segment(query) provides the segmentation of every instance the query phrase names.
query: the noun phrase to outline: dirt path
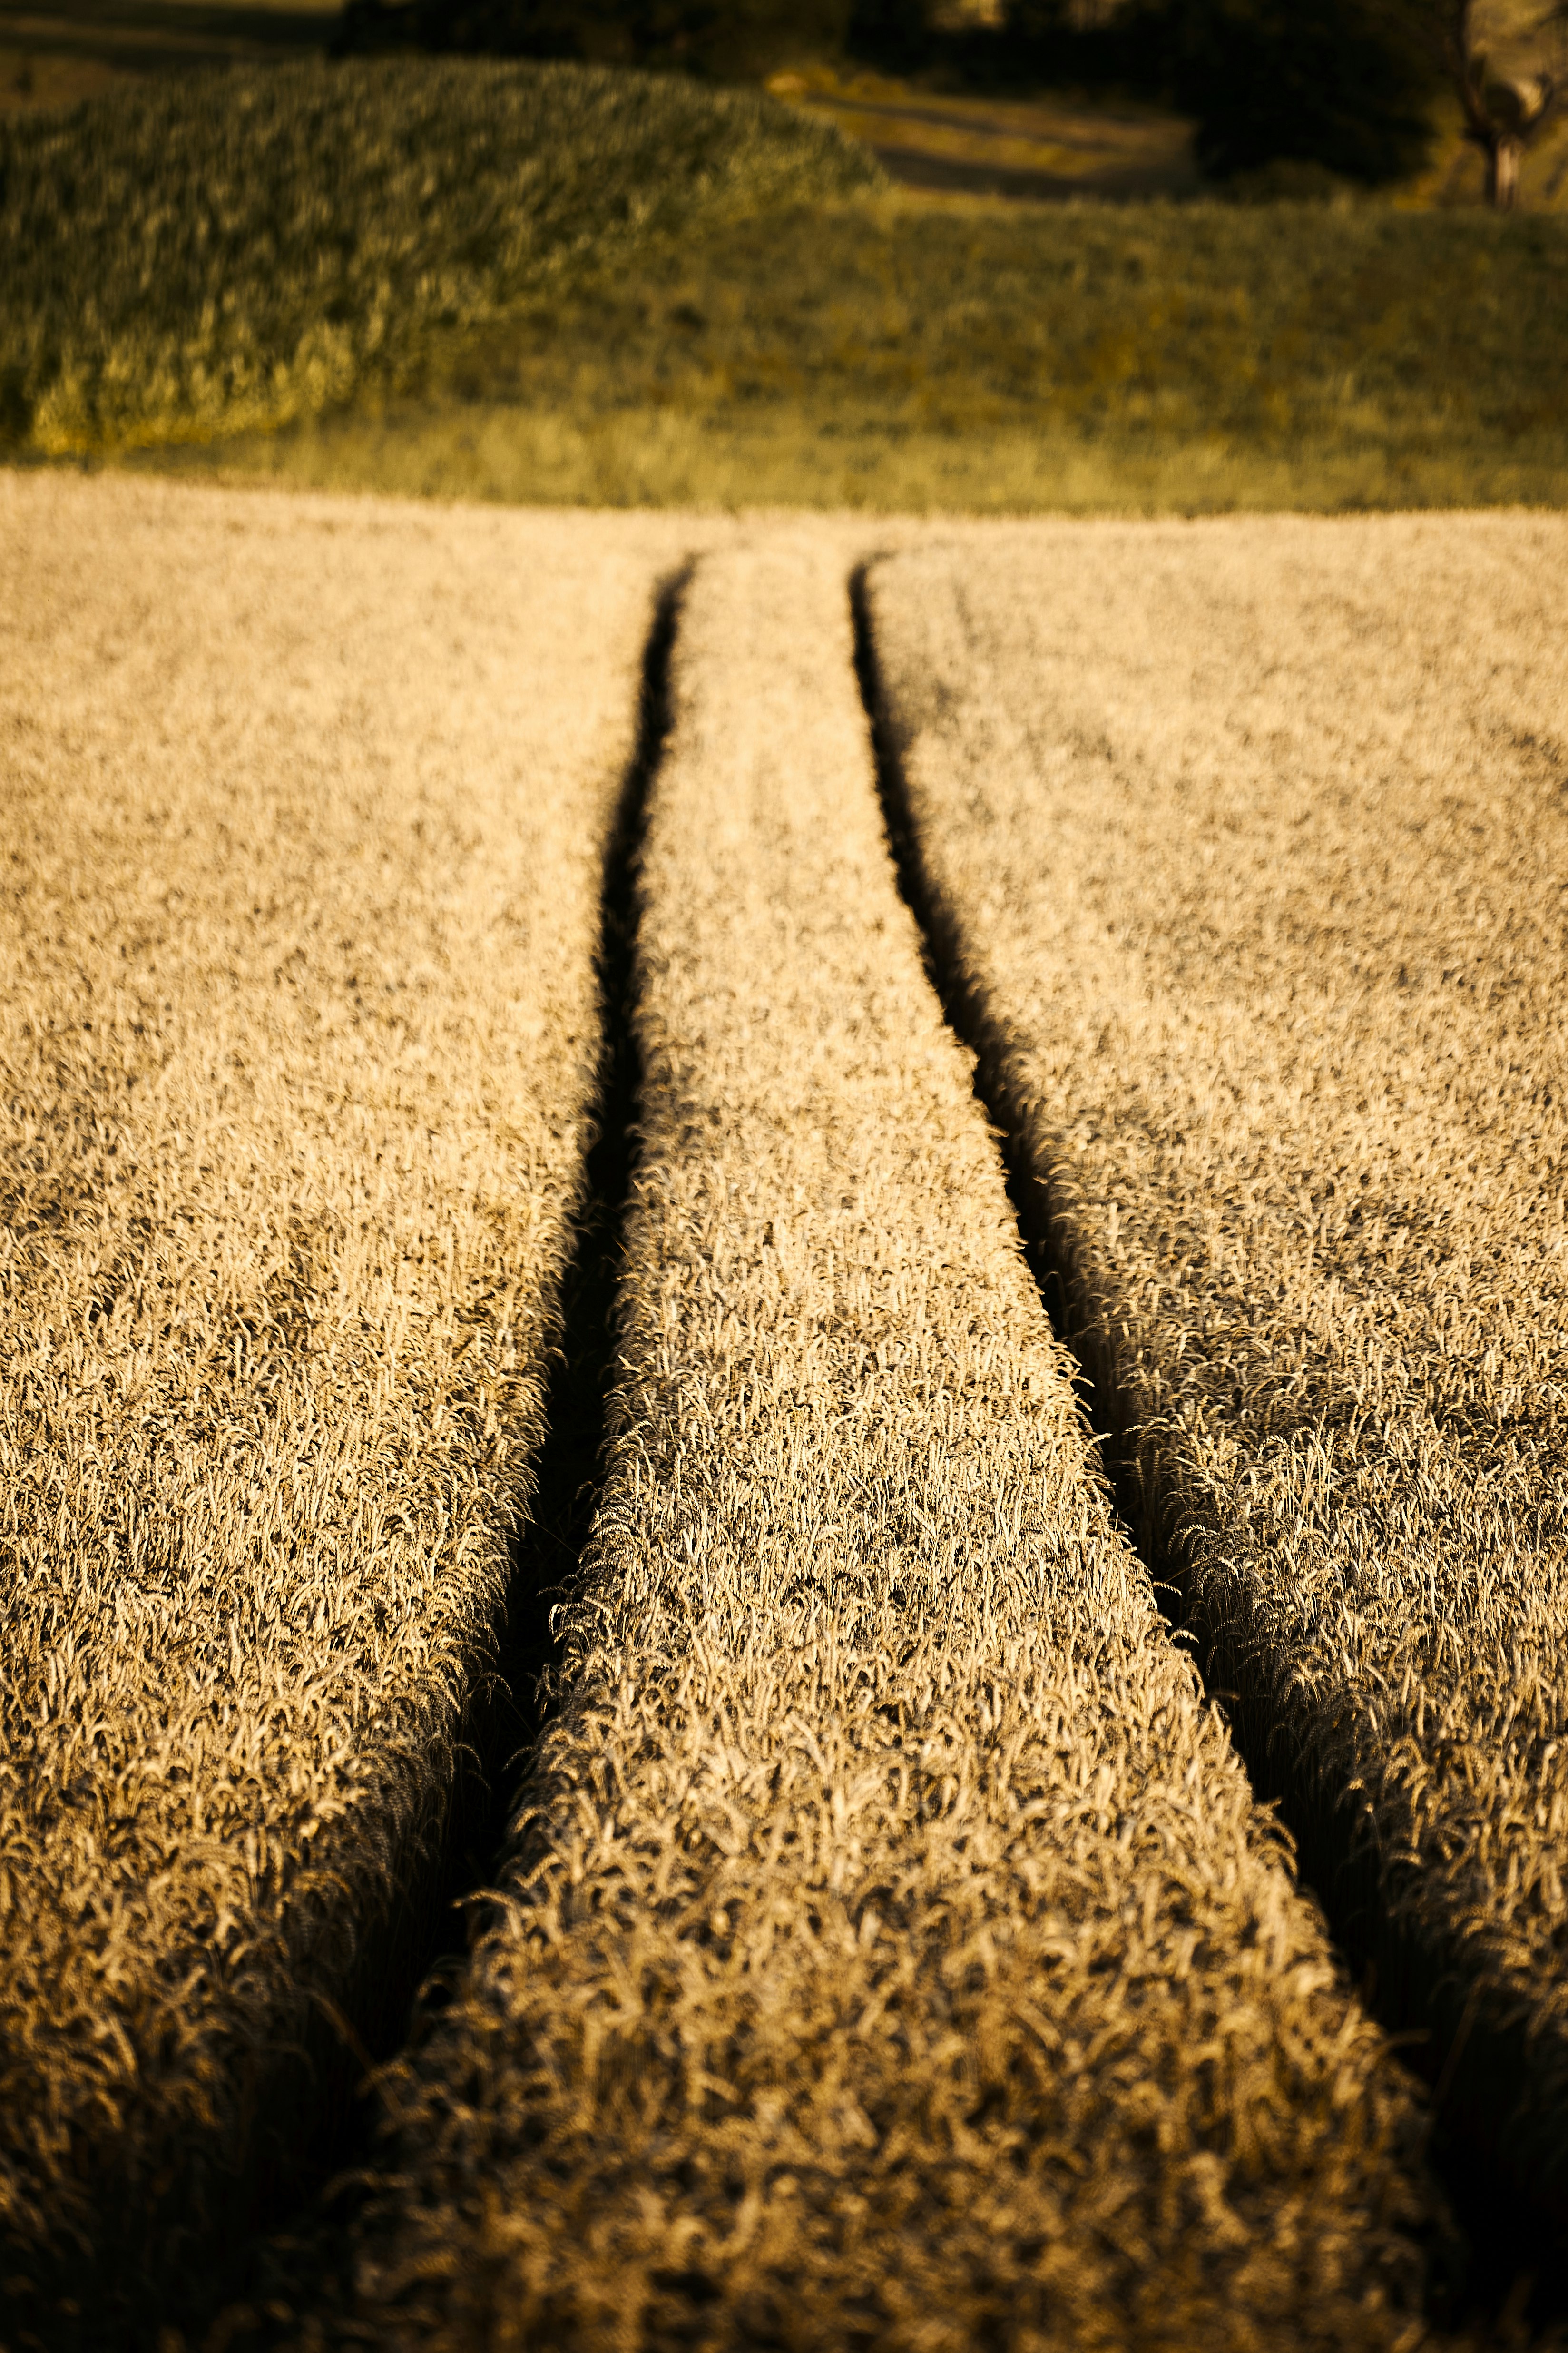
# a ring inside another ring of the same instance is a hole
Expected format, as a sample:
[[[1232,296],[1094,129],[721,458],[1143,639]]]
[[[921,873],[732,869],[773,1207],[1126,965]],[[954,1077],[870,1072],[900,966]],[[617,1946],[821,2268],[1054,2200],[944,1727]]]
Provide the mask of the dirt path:
[[[773,91],[837,123],[847,134],[871,147],[894,180],[926,190],[1051,201],[1089,195],[1111,198],[1192,193],[1200,184],[1186,121],[1157,110],[1125,106],[1093,107],[1061,97],[1022,101],[973,99],[920,90],[868,74],[842,79],[823,70],[774,76]]]

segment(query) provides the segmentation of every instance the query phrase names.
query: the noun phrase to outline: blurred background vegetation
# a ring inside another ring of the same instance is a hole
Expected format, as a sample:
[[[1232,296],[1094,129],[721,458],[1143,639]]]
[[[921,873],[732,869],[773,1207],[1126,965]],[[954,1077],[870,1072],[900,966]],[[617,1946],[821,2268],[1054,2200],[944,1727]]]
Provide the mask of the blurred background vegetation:
[[[1524,0],[356,0],[342,10],[252,1],[0,0],[0,450],[16,461],[115,461],[464,496],[604,501],[846,504],[912,511],[1396,505],[1562,499],[1568,489],[1568,127],[1556,105],[1564,24]],[[1475,111],[1518,131],[1520,208],[1510,218],[1483,203],[1489,164]]]
[[[348,0],[335,41],[341,53],[401,42],[428,49],[677,69],[711,79],[761,78],[802,58],[844,58],[927,82],[926,95],[1056,88],[1140,97],[1173,107],[1195,125],[1197,162],[1220,180],[1289,164],[1365,186],[1406,180],[1428,162],[1444,128],[1457,128],[1480,144],[1490,104],[1500,132],[1527,145],[1551,127],[1568,80],[1568,6],[1563,0]]]

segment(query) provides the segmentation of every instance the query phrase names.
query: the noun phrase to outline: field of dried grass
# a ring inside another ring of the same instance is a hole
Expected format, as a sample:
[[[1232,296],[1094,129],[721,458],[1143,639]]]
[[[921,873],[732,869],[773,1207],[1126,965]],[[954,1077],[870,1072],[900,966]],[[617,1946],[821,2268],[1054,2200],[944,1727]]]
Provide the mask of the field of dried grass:
[[[320,506],[308,510],[0,476],[0,826],[4,838],[0,1494],[0,2211],[7,2296],[78,2244],[137,2273],[198,2264],[267,2177],[295,2171],[339,2024],[349,2042],[375,2009],[398,1909],[421,1904],[472,1701],[495,1651],[510,1535],[526,1512],[555,1300],[578,1196],[600,1050],[595,974],[602,862],[636,729],[640,659],[667,533]]]
[[[1568,533],[1546,516],[1314,525],[1310,522],[1004,535],[973,553],[929,549],[872,570],[867,592],[889,732],[930,913],[1017,1155],[1033,1226],[1122,1448],[1146,1546],[1166,1556],[1260,1784],[1283,1791],[1310,1868],[1350,1947],[1376,1970],[1382,2014],[1426,2034],[1414,2049],[1441,2090],[1452,2160],[1489,2172],[1503,2200],[1543,2214],[1547,2251],[1568,2216],[1567,1745],[1563,1637],[1568,1537],[1568,1309],[1563,1047],[1568,1018]]]
[[[620,1382],[605,1491],[569,1631],[562,1708],[519,1801],[499,1894],[453,2005],[390,2083],[386,2175],[361,2249],[351,2329],[400,2345],[1044,2347],[1411,2343],[1432,2201],[1412,2091],[1345,1983],[1131,1551],[1113,1527],[1070,1373],[1026,1267],[994,1150],[896,892],[855,677],[843,555],[783,534],[699,567],[676,638],[673,731],[645,842],[637,1020],[644,1063],[639,1173],[626,1247]]]
[[[0,2346],[814,2348],[1430,2346],[1463,2320],[1464,2136],[1553,2245],[1563,2115],[1563,526],[1545,516],[1310,524],[919,526],[468,512],[0,475],[4,1260],[0,1261]],[[620,1302],[591,1530],[562,1599],[545,1730],[514,1762],[503,1845],[467,1870],[473,1927],[406,2005],[437,1930],[446,1822],[521,1587],[510,1540],[534,1507],[552,1351],[581,1352],[566,1267],[593,1218],[594,1120],[618,1120],[637,1174],[607,1251]],[[359,2044],[391,2050],[338,2203],[302,2158],[351,2099]],[[1118,1520],[1064,1333],[1094,1371],[1124,1478]],[[290,2175],[304,2202],[244,2275],[210,2263],[280,2214]],[[1223,1713],[1157,1606],[1170,1573]],[[1301,1839],[1306,1889],[1263,1799],[1280,1791]]]

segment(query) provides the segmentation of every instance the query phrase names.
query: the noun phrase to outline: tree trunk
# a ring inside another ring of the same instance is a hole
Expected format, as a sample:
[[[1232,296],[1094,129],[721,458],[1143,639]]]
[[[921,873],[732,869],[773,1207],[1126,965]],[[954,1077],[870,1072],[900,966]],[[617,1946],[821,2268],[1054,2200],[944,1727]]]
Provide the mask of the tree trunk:
[[[1523,142],[1503,133],[1495,137],[1489,145],[1487,153],[1487,196],[1489,204],[1496,209],[1510,211],[1515,203]]]

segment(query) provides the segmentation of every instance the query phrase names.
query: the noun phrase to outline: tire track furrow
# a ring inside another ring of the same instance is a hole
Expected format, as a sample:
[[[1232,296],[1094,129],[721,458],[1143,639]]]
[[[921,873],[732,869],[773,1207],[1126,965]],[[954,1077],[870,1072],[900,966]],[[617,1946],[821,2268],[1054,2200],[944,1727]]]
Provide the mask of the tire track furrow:
[[[643,1088],[607,1476],[580,1593],[563,1614],[561,1704],[519,1799],[493,1911],[445,2014],[385,2082],[386,2132],[345,2309],[298,2331],[443,2346],[830,2347],[1401,2345],[1421,2339],[1422,2237],[1436,2221],[1411,2089],[1342,1979],[1279,1843],[1111,1514],[1071,1380],[1023,1260],[994,1150],[894,886],[856,678],[842,565],[819,536],[781,533],[699,566],[673,661],[673,731],[649,802],[637,965]]]

